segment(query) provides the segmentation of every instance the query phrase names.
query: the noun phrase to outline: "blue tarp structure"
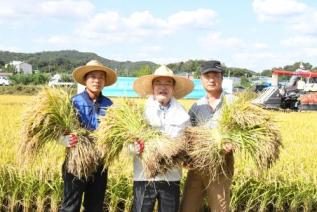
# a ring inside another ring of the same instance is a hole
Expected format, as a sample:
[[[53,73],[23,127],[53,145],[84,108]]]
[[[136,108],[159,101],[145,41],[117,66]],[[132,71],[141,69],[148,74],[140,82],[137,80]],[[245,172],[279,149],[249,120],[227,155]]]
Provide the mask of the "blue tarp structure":
[[[105,96],[114,97],[139,97],[137,93],[133,90],[133,82],[138,78],[134,77],[118,77],[118,78],[115,84],[111,86],[107,87],[105,87],[103,91],[102,91]],[[201,83],[199,79],[195,79],[193,80],[194,84],[194,90],[184,98],[189,99],[196,99],[200,98],[205,95],[205,92],[201,85]],[[224,90],[229,93],[232,93],[232,80],[224,78],[223,85]],[[78,92],[81,92],[84,88],[85,87],[79,84],[78,85]]]

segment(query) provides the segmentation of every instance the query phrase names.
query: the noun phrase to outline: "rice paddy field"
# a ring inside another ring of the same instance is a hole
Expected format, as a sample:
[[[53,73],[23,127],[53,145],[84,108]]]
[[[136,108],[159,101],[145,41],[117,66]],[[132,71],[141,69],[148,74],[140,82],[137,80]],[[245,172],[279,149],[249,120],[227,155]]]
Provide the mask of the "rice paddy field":
[[[232,190],[231,205],[232,211],[317,211],[317,112],[281,112],[271,111],[272,114],[276,119],[282,135],[282,147],[279,160],[268,170],[259,170],[249,161],[240,159],[239,155],[235,153],[235,172]],[[31,165],[20,165],[17,154],[17,148],[21,138],[21,116],[28,102],[36,100],[31,96],[0,95],[0,211],[58,211],[62,196],[61,166],[64,159],[64,147],[50,144],[46,146],[38,159]],[[109,176],[106,202],[110,211],[129,211],[132,203],[132,159],[124,153],[109,169]],[[188,109],[194,100],[182,100],[183,105]],[[186,176],[186,170],[184,170],[184,179]]]

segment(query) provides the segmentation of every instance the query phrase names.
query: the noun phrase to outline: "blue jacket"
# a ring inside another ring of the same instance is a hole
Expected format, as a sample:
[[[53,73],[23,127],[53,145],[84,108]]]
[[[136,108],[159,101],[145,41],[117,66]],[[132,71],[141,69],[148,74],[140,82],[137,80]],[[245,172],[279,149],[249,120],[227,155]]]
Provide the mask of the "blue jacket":
[[[89,96],[86,90],[72,97],[72,101],[75,108],[77,112],[78,117],[82,126],[83,127],[89,130],[96,130],[99,124],[99,116],[105,116],[106,114],[106,109],[110,106],[112,105],[112,101],[108,98],[102,95],[99,96],[96,102],[93,102]]]

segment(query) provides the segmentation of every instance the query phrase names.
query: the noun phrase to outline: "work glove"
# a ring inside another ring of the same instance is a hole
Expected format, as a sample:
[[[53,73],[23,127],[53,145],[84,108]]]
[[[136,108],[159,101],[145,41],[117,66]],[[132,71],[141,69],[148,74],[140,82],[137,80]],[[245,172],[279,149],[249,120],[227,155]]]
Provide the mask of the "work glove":
[[[223,146],[223,150],[224,150],[226,154],[234,152],[235,148],[234,147],[231,143],[225,143]]]
[[[141,155],[143,153],[144,149],[144,141],[142,140],[138,140],[136,141],[132,144],[129,144],[128,146],[129,152],[135,155]]]
[[[74,147],[76,146],[78,142],[78,138],[75,134],[71,133],[67,135],[60,136],[59,141],[60,144],[66,147]]]

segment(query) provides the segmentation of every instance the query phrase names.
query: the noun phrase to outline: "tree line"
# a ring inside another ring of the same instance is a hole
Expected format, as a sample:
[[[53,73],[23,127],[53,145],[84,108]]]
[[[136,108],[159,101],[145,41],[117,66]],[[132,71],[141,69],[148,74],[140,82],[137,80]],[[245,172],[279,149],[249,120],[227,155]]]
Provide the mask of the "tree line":
[[[122,62],[111,60],[101,57],[94,53],[85,52],[81,52],[74,50],[65,50],[61,51],[52,51],[33,53],[17,53],[5,51],[0,51],[0,68],[4,72],[11,72],[15,74],[10,79],[16,84],[46,84],[51,76],[57,73],[62,74],[63,81],[72,81],[71,72],[77,67],[83,65],[89,61],[89,60],[96,59],[117,72],[118,76],[138,77],[152,73],[160,65],[149,61],[142,61],[136,62],[126,61]],[[239,77],[245,80],[252,76],[271,76],[273,69],[280,69],[294,71],[300,66],[301,62],[297,62],[292,65],[287,65],[283,67],[275,67],[269,70],[264,70],[260,73],[248,69],[236,67],[227,67],[224,63],[225,71],[224,76],[235,77]],[[191,75],[195,78],[199,78],[199,68],[203,60],[189,60],[184,62],[171,63],[167,65],[170,68],[177,74],[187,75]],[[25,76],[21,74],[17,74],[13,66],[4,66],[14,60],[17,60],[26,62],[32,65],[33,69],[33,74],[29,76]],[[302,63],[305,69],[310,70],[315,68],[309,63]]]

